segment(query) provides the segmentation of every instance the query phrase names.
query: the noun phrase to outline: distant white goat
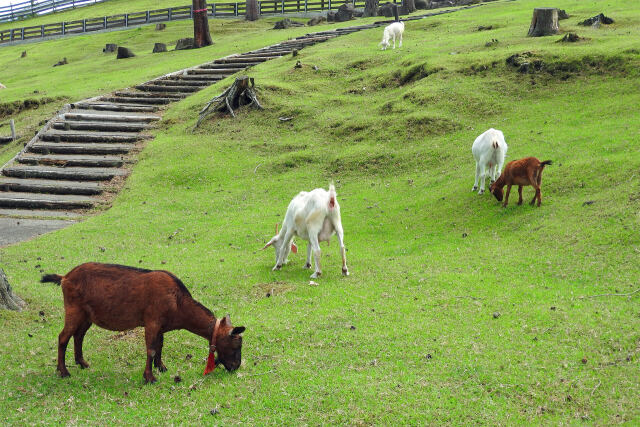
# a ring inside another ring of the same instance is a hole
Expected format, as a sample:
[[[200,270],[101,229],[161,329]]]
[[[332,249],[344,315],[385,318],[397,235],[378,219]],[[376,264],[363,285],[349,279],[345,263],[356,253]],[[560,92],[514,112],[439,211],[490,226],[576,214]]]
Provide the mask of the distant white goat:
[[[393,49],[395,49],[396,38],[400,39],[399,40],[399,47],[402,47],[402,40],[404,29],[404,22],[395,22],[385,27],[382,40],[379,45],[382,46],[382,50],[386,50],[390,45],[389,40],[393,37]]]
[[[475,140],[472,147],[472,152],[476,162],[476,167],[475,182],[472,191],[478,190],[478,180],[481,179],[480,189],[478,194],[483,194],[485,190],[485,179],[488,172],[491,184],[499,178],[508,148],[502,132],[492,128],[479,135]]]
[[[324,241],[328,242],[333,233],[337,234],[342,260],[342,272],[345,276],[349,274],[346,262],[346,257],[344,243],[344,235],[342,226],[339,206],[334,185],[330,184],[329,191],[319,188],[315,189],[310,192],[300,192],[289,204],[280,232],[278,234],[276,226],[276,234],[262,249],[273,246],[276,252],[276,263],[272,270],[279,270],[286,262],[290,251],[297,252],[297,248],[292,241],[295,235],[309,241],[305,268],[311,268],[311,252],[313,251],[315,262],[315,271],[310,278],[316,278],[321,275],[321,268],[320,261],[321,253],[319,242]]]

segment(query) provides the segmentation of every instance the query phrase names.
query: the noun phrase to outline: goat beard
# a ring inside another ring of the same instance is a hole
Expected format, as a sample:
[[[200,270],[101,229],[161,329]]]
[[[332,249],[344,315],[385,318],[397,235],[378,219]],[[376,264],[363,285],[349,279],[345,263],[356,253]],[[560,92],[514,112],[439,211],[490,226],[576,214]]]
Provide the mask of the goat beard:
[[[216,366],[215,354],[212,352],[210,352],[207,360],[207,364],[204,373],[205,376],[214,370]]]

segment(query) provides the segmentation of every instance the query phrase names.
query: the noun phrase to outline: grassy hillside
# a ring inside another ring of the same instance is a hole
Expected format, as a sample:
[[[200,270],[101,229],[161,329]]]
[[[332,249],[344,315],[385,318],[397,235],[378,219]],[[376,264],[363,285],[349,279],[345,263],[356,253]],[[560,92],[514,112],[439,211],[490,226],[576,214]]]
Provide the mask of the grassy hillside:
[[[640,411],[637,404],[640,351],[639,292],[631,298],[599,295],[631,293],[638,288],[640,182],[638,140],[640,8],[627,2],[603,4],[595,1],[559,0],[554,4],[572,15],[561,26],[589,39],[575,44],[554,43],[561,37],[525,38],[535,0],[518,0],[407,23],[403,49],[378,51],[380,30],[364,31],[306,49],[296,58],[281,58],[252,69],[265,111],[240,111],[236,119],[216,118],[192,134],[197,110],[229,83],[229,79],[171,107],[112,209],[75,226],[0,251],[1,263],[18,293],[31,304],[25,313],[0,313],[0,362],[6,371],[0,378],[0,407],[8,422],[90,423],[409,424],[639,423]],[[183,280],[195,297],[219,315],[230,313],[235,325],[246,325],[243,366],[234,374],[219,371],[202,378],[207,342],[184,331],[166,335],[164,358],[169,369],[153,387],[141,384],[145,358],[142,331],[115,333],[92,327],[85,340],[85,356],[92,368],[84,371],[70,366],[71,378],[61,380],[54,375],[57,338],[63,324],[62,298],[58,287],[37,284],[41,271],[63,273],[88,260],[171,270]],[[298,191],[326,185],[335,181],[342,211],[351,277],[341,277],[338,247],[323,245],[324,275],[310,287],[302,249],[280,272],[272,272],[273,252],[259,251],[283,216],[289,201]],[[491,196],[472,193],[474,166],[470,148],[474,138],[490,126],[503,130],[509,145],[508,160],[529,156],[555,160],[542,177],[542,207],[515,206],[516,197],[505,210]],[[546,65],[538,72],[523,75],[504,62],[509,56],[526,52]],[[617,24],[597,29],[577,27],[577,21],[602,12],[614,18]],[[271,32],[255,33],[254,43],[263,42]],[[493,25],[493,31],[478,31],[479,25]]]

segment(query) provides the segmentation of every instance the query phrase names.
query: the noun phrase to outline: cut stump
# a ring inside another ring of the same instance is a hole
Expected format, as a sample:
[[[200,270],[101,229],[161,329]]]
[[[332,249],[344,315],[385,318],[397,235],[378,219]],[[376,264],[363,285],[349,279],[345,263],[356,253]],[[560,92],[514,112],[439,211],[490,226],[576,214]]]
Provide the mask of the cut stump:
[[[247,76],[241,76],[236,78],[235,82],[221,94],[209,101],[199,113],[199,118],[194,128],[198,127],[204,118],[215,112],[228,113],[235,117],[234,109],[247,105],[252,106],[259,109],[263,109],[258,100],[254,88],[255,86],[254,79]]]
[[[558,18],[558,8],[534,8],[533,15],[528,35],[530,37],[536,37],[552,35],[559,33]]]
[[[19,297],[14,294],[6,276],[3,270],[0,267],[0,309],[7,309],[11,310],[20,311],[26,306],[26,303]]]

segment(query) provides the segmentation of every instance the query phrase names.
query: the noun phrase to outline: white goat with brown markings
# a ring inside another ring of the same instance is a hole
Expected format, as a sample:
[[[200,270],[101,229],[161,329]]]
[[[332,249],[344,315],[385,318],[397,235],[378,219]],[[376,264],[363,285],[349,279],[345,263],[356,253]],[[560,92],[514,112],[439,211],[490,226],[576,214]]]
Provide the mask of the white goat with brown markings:
[[[293,198],[288,207],[280,232],[278,234],[276,226],[276,234],[262,249],[273,246],[276,252],[276,263],[272,270],[279,270],[286,262],[290,251],[297,252],[297,248],[292,239],[296,236],[309,241],[305,268],[311,268],[311,256],[312,250],[315,262],[315,271],[310,278],[318,278],[321,274],[321,251],[319,242],[328,241],[335,232],[338,238],[342,260],[342,272],[345,276],[349,274],[346,262],[346,256],[344,242],[344,235],[341,221],[340,210],[334,185],[331,184],[328,192],[320,187],[309,192],[301,192]]]

